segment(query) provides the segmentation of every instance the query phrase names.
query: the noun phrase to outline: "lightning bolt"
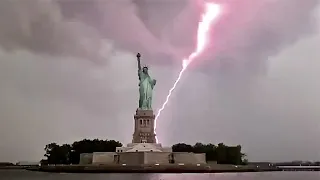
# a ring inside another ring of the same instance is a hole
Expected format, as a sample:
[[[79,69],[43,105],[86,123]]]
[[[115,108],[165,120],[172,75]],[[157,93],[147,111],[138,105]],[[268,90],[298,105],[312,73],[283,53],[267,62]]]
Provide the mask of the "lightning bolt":
[[[202,16],[201,20],[198,25],[197,38],[197,43],[196,50],[190,54],[188,58],[184,59],[182,62],[182,69],[181,69],[179,74],[171,89],[170,89],[165,101],[159,110],[155,118],[155,126],[154,130],[156,133],[156,122],[160,116],[162,111],[163,111],[168,103],[173,92],[180,81],[180,80],[184,73],[187,68],[194,59],[201,54],[209,42],[209,31],[211,26],[216,18],[219,16],[221,9],[220,5],[213,3],[205,3],[205,10]],[[156,140],[158,144],[158,139],[156,135]]]

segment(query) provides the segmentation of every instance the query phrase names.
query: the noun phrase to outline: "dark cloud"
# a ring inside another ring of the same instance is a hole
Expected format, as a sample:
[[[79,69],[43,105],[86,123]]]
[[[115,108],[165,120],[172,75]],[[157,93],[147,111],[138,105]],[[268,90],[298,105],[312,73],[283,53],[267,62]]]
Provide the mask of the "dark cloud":
[[[1,2],[1,17],[0,24],[2,28],[0,32],[1,46],[8,51],[12,51],[24,49],[37,53],[64,56],[80,57],[94,60],[99,59],[101,55],[102,41],[107,38],[111,41],[115,42],[115,46],[134,51],[141,51],[147,55],[166,53],[169,52],[166,46],[161,44],[160,40],[151,33],[137,14],[139,10],[137,5],[130,0],[108,1],[95,0],[91,1],[82,0],[78,1],[71,0],[67,1],[50,1],[34,0],[23,2],[16,0],[5,0]]]
[[[3,0],[1,4],[0,35],[1,45],[8,50],[26,49],[38,53],[46,53],[51,55],[72,56],[93,59],[99,59],[103,40],[108,39],[114,42],[116,47],[120,47],[134,52],[141,51],[153,59],[158,59],[156,55],[165,54],[170,59],[184,56],[190,53],[194,47],[197,24],[200,15],[201,7],[197,1],[142,1],[124,0],[114,1],[94,0],[90,1],[84,0],[62,0],[52,1],[32,0],[22,2],[18,0]],[[217,56],[227,56],[242,64],[257,64],[268,56],[273,55],[302,36],[311,33],[314,28],[315,21],[312,17],[312,11],[316,6],[319,0],[307,0],[303,1],[295,0],[273,1],[268,0],[258,1],[250,0],[242,1],[230,0],[217,2],[224,4],[223,15],[213,29],[211,37],[211,45],[203,56],[207,59],[213,59]],[[233,63],[235,67],[239,63]]]
[[[235,69],[244,73],[253,73],[254,75],[265,72],[266,64],[266,60],[270,57],[274,56],[288,46],[296,42],[301,38],[307,36],[316,32],[317,28],[317,21],[315,17],[315,10],[319,2],[318,0],[308,0],[304,1],[296,0],[284,0],[280,1],[268,0],[257,1],[253,0],[240,1],[234,0],[225,1],[224,14],[212,30],[211,43],[210,47],[204,55],[204,59],[208,62],[205,64],[217,63],[230,69]],[[199,64],[203,64],[201,61]]]
[[[102,0],[1,0],[0,5],[0,82],[1,86],[0,97],[1,140],[0,149],[1,159],[13,160],[36,159],[42,157],[44,145],[52,141],[69,142],[83,138],[105,138],[118,139],[125,143],[130,141],[132,133],[132,116],[137,104],[136,51],[142,52],[144,63],[150,64],[151,75],[159,81],[155,91],[154,109],[159,109],[179,70],[182,56],[186,56],[194,49],[197,25],[202,7],[200,1],[188,0],[137,0],[133,1],[127,0],[108,1]],[[160,140],[166,144],[184,141],[191,144],[196,141],[213,142],[240,143],[254,160],[289,159],[294,157],[303,158],[316,157],[320,145],[312,139],[319,131],[319,107],[317,79],[317,57],[318,38],[301,44],[297,41],[314,33],[318,25],[313,13],[319,1],[314,0],[241,0],[215,0],[224,6],[223,12],[210,33],[210,46],[186,72],[158,123],[158,132]],[[284,54],[282,55],[297,42],[299,46]],[[270,74],[270,63],[276,64]],[[312,148],[304,153],[305,146]],[[91,62],[107,62],[98,65]],[[306,133],[296,135],[298,130]],[[279,73],[273,70],[279,68]]]

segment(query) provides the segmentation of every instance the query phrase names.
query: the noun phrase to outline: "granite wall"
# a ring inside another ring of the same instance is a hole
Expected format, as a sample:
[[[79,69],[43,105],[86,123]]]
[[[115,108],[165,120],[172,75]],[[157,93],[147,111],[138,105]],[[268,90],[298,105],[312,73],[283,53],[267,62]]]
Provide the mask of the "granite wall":
[[[144,155],[144,164],[153,164],[151,165],[158,164],[169,164],[169,155],[172,153],[168,152],[145,152]]]
[[[144,164],[144,152],[126,152],[124,153],[118,153],[119,155],[119,164],[136,165]]]
[[[113,152],[94,152],[93,155],[92,160],[92,164],[99,164],[97,165],[102,164],[100,165],[105,164],[113,164],[117,163],[115,157],[116,155],[117,157],[117,153]]]
[[[199,153],[199,154],[184,152],[173,152],[175,153],[167,152],[126,152],[122,153],[108,152],[97,152],[93,153],[84,153],[80,155],[80,164],[84,165],[87,164],[94,164],[98,165],[107,164],[116,164],[137,165],[148,164],[152,165],[157,164],[161,165],[162,164],[171,164],[169,163],[178,164],[186,164],[184,165],[193,164],[206,164],[206,157],[205,153]],[[171,163],[170,160],[174,160]]]
[[[206,164],[206,154],[204,153],[194,154],[196,153],[180,152],[175,152],[173,153],[174,159],[175,164]]]
[[[91,153],[84,153],[80,154],[80,160],[79,164],[82,165],[92,164],[93,154]]]

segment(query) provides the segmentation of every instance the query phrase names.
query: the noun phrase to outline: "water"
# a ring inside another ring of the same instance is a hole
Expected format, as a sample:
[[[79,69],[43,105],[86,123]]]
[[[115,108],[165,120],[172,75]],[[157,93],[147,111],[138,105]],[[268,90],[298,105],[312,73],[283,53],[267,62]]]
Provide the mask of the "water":
[[[33,172],[22,170],[0,170],[0,180],[320,180],[320,172],[270,172],[248,173],[243,173],[209,174],[75,174],[51,173]]]

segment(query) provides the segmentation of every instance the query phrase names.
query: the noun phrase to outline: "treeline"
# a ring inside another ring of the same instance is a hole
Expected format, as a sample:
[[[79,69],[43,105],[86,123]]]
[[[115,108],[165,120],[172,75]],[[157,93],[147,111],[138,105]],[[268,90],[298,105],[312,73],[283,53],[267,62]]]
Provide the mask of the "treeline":
[[[0,162],[0,167],[5,166],[14,166],[14,164],[10,162]]]
[[[243,165],[248,163],[247,159],[245,159],[245,154],[241,152],[241,147],[240,145],[236,146],[227,146],[220,142],[217,146],[213,144],[208,144],[196,143],[194,146],[183,143],[179,143],[172,146],[173,153],[174,152],[187,152],[202,153],[206,153],[206,160],[209,161],[217,161],[218,164],[231,164],[238,165],[243,164]]]
[[[57,143],[53,143],[46,145],[44,149],[45,151],[45,155],[46,159],[42,160],[41,163],[46,164],[78,164],[80,160],[80,154],[83,153],[104,152],[114,152],[116,151],[116,147],[122,147],[122,145],[119,141],[111,140],[103,140],[93,139],[95,140],[83,139],[85,140],[77,141],[71,144],[67,144],[59,145]]]
[[[42,160],[42,164],[78,164],[80,159],[80,153],[106,152],[115,152],[116,147],[122,147],[122,145],[119,141],[111,140],[100,140],[96,139],[92,140],[85,139],[80,141],[77,141],[71,144],[67,144],[59,145],[56,143],[52,143],[45,146],[45,155],[46,159]],[[207,161],[216,161],[220,164],[234,164],[236,165],[241,164],[245,164],[247,161],[244,159],[245,155],[241,151],[241,146],[233,146],[229,147],[221,143],[216,146],[212,144],[207,144],[197,143],[194,145],[190,145],[182,143],[179,143],[172,146],[173,152],[187,152],[202,153],[206,153]]]

